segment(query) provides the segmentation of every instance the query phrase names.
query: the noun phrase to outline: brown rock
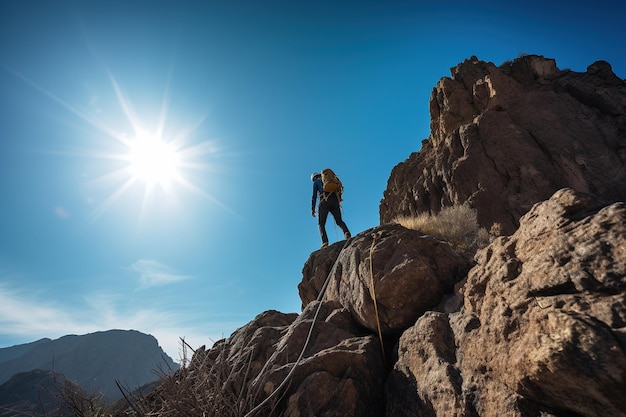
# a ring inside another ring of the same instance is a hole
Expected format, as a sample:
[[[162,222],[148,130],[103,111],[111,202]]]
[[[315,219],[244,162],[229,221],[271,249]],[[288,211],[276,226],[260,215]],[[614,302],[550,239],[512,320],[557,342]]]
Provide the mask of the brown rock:
[[[500,223],[504,234],[511,234],[518,226],[519,218],[537,202],[548,199],[556,190],[567,187],[594,194],[608,201],[626,201],[626,187],[614,185],[626,183],[626,83],[613,73],[609,64],[602,61],[592,64],[585,73],[558,70],[555,61],[538,56],[525,56],[500,67],[472,58],[452,69],[452,78],[443,78],[434,89],[430,99],[431,133],[419,151],[393,169],[380,206],[380,223],[387,223],[399,215],[414,215],[421,212],[437,213],[442,207],[469,201],[478,211],[479,224],[489,229],[493,223]]]
[[[332,271],[324,299],[338,301],[351,312],[357,323],[376,334],[379,322],[383,333],[396,332],[410,327],[421,314],[439,304],[444,293],[452,291],[455,283],[463,278],[471,266],[470,261],[457,253],[446,243],[398,225],[384,225],[355,236],[344,250],[340,253]],[[333,263],[337,256],[332,252],[325,258],[316,253],[310,257],[303,271],[324,271],[316,276],[311,277],[303,276],[303,283],[316,281],[315,287],[322,287],[321,277],[327,274],[327,267]],[[304,304],[309,299],[303,299]],[[316,293],[310,295],[317,297]]]
[[[465,299],[461,311],[447,316],[431,313],[420,318],[414,327],[402,336],[399,346],[399,357],[388,385],[388,416],[402,415],[403,404],[419,404],[420,415],[497,416],[573,415],[588,416],[624,416],[626,408],[624,389],[626,385],[626,225],[626,204],[617,202],[600,209],[594,197],[565,189],[557,192],[550,200],[538,204],[520,220],[520,227],[514,235],[498,239],[476,256],[478,263],[470,272],[463,288]]]
[[[178,403],[196,403],[210,399],[209,403],[216,415],[245,415],[253,410],[255,416],[279,415],[292,417],[318,415],[342,417],[355,415],[377,417],[383,413],[383,385],[385,370],[380,342],[376,337],[364,333],[357,328],[349,312],[341,307],[336,301],[311,302],[299,316],[272,311],[263,313],[225,339],[215,344],[210,350],[198,349],[188,367],[178,374],[178,383],[182,390],[175,395]],[[191,415],[201,415],[206,409],[173,409]],[[197,391],[199,396],[188,401],[189,391]]]
[[[428,312],[418,320],[415,325],[402,334],[398,346],[398,358],[386,384],[386,415],[391,417],[454,416],[469,416],[471,409],[463,402],[462,387],[462,379],[459,370],[456,366],[457,359],[454,335],[448,321],[448,316],[442,313]]]
[[[289,383],[284,393],[284,400],[277,406],[285,410],[281,415],[292,417],[320,415],[331,417],[358,416],[369,416],[376,417],[381,415],[383,404],[383,384],[385,372],[379,340],[374,336],[360,334],[353,322],[349,312],[335,302],[311,302],[290,328],[286,335],[276,346],[276,350],[267,362],[266,368],[250,385],[250,390],[262,393],[259,400],[271,395],[288,378]],[[294,369],[301,352],[302,358]],[[311,325],[314,319],[315,324],[311,333]],[[307,338],[309,343],[303,353]]]
[[[311,253],[302,270],[303,279],[298,285],[298,289],[299,295],[302,301],[302,310],[311,302],[316,300],[339,254],[343,247],[345,242],[342,241]]]
[[[539,403],[589,416],[625,415],[626,403],[622,388],[626,385],[626,345],[624,335],[626,323],[626,206],[621,202],[598,210],[596,198],[569,190],[560,190],[548,201],[537,205],[520,220],[520,229],[509,239],[502,239],[482,253],[484,268],[473,270],[468,279],[466,297],[466,313],[477,317],[482,326],[464,339],[468,342],[464,350],[472,352],[472,357],[492,369],[492,377],[501,381],[521,395]],[[489,359],[480,353],[487,345],[492,349]],[[480,294],[480,288],[485,288],[485,294]]]

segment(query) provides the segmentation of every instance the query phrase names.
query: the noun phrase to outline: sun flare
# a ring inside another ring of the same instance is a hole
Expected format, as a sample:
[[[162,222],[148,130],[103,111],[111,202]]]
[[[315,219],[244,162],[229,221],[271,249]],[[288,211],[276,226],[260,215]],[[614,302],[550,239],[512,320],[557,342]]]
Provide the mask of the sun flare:
[[[199,139],[200,129],[206,116],[187,126],[169,126],[167,94],[163,99],[160,113],[148,124],[141,120],[129,99],[124,95],[115,79],[110,76],[120,109],[125,118],[112,125],[106,124],[77,111],[77,114],[114,140],[109,149],[91,154],[97,158],[113,162],[109,169],[105,168],[102,174],[95,177],[94,184],[103,184],[112,191],[92,200],[96,201],[91,219],[96,219],[115,204],[123,200],[135,202],[139,201],[140,219],[149,212],[158,213],[178,207],[188,199],[183,199],[183,193],[205,199],[226,209],[231,210],[210,194],[206,188],[207,182],[206,173],[217,170],[216,158],[220,151],[216,140]]]
[[[157,185],[166,186],[174,180],[180,178],[181,155],[175,147],[171,144],[158,137],[146,136],[136,138],[133,142],[129,142],[128,159],[130,172],[133,178],[144,182],[149,185]]]
[[[15,73],[20,78],[80,119],[93,127],[95,132],[94,138],[98,143],[94,148],[80,151],[79,155],[98,161],[83,172],[81,177],[89,179],[89,185],[96,185],[84,200],[93,207],[89,220],[94,221],[115,204],[125,199],[134,203],[140,201],[140,218],[156,204],[159,208],[178,206],[184,193],[200,197],[229,211],[233,211],[207,191],[206,173],[215,171],[219,168],[218,156],[224,157],[216,139],[202,139],[201,127],[207,115],[188,125],[170,127],[168,121],[169,101],[166,87],[159,114],[154,116],[148,128],[140,118],[129,98],[123,93],[113,74],[108,73],[116,101],[112,106],[102,108],[97,94],[93,97],[88,108],[77,107],[21,74]],[[122,118],[117,120],[102,115],[121,113]]]

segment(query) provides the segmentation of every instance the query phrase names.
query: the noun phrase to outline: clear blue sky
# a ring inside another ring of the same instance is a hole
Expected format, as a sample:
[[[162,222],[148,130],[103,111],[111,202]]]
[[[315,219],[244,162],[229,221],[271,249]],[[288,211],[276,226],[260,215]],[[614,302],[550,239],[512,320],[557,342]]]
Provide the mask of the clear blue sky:
[[[618,77],[626,78],[626,2],[620,1],[571,2],[553,7],[552,2],[380,1],[59,1],[3,0],[0,9],[0,348],[50,337],[112,329],[134,329],[154,335],[174,360],[179,360],[179,336],[196,347],[228,335],[266,309],[301,312],[297,289],[303,264],[320,243],[316,220],[310,216],[311,172],[332,166],[345,183],[344,218],[354,235],[379,224],[378,209],[391,169],[410,155],[429,134],[428,99],[433,86],[454,66],[473,55],[498,65],[523,53],[556,58],[558,68],[582,71],[597,59],[609,61]],[[166,155],[156,170],[141,170],[141,150],[134,151],[138,139],[168,143],[178,161],[171,168]],[[338,238],[331,218],[327,225],[331,243]]]

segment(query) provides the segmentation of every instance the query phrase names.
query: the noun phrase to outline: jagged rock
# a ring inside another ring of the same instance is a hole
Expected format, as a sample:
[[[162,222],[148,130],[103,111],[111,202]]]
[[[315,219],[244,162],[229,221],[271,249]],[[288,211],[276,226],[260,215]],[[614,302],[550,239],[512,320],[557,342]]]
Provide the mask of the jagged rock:
[[[287,404],[283,415],[291,417],[321,415],[330,417],[359,416],[380,416],[383,411],[383,385],[385,370],[380,342],[375,336],[362,333],[357,329],[349,312],[336,302],[324,301],[310,303],[289,329],[288,334],[282,339],[268,364],[272,364],[267,371],[252,382],[252,388],[259,387],[268,395],[285,380],[301,352],[314,319],[315,323],[310,339],[310,344],[304,352],[303,358],[292,374],[291,383],[285,394]]]
[[[455,252],[448,244],[416,231],[407,229],[399,225],[384,225],[355,236],[339,255],[333,250],[326,253],[315,252],[304,265],[303,274],[314,271],[312,276],[304,276],[299,288],[321,288],[330,268],[334,265],[324,299],[338,301],[351,312],[358,324],[376,333],[379,321],[382,333],[396,332],[410,327],[421,314],[438,305],[444,293],[452,291],[454,284],[464,278],[471,265],[469,260]],[[304,305],[318,295],[311,291],[309,297],[302,300]],[[376,307],[373,300],[375,292]]]
[[[221,373],[224,377],[218,378],[220,395],[245,399],[245,404],[240,405],[242,415],[264,402],[259,415],[267,415],[268,410],[273,409],[280,415],[292,417],[315,415],[338,416],[356,415],[377,417],[383,412],[383,384],[385,369],[379,340],[357,328],[349,312],[341,307],[336,301],[311,302],[299,316],[272,311],[265,312],[224,340],[217,343],[208,351],[200,349],[195,352],[189,368],[198,370],[202,367],[209,367],[209,371],[200,372],[201,375]],[[293,368],[300,357],[298,367]]]
[[[205,357],[215,362],[215,366],[227,368],[230,375],[247,374],[250,378],[258,375],[266,365],[268,359],[273,353],[278,342],[287,332],[288,328],[297,318],[297,314],[293,313],[287,314],[274,310],[269,310],[258,315],[250,322],[237,330],[227,339],[219,340],[207,353],[203,350],[197,350],[192,358],[191,367],[198,367],[202,361],[206,361]],[[234,386],[241,386],[243,382],[242,375],[231,378]]]
[[[399,345],[397,362],[387,385],[388,416],[417,415],[405,410],[405,405],[417,406],[423,416],[534,416],[538,415],[625,416],[626,398],[623,391],[626,384],[626,204],[616,203],[601,208],[597,198],[565,188],[554,194],[550,200],[536,205],[520,221],[520,229],[513,236],[500,238],[478,253],[477,264],[470,272],[463,288],[464,304],[459,312],[447,315],[433,313],[421,317],[413,328],[403,334]]]
[[[430,97],[431,132],[421,149],[392,170],[379,210],[381,223],[389,223],[394,217],[414,215],[423,212],[437,213],[442,207],[468,202],[478,210],[478,222],[483,227],[489,228],[495,223],[500,224],[503,234],[511,234],[518,228],[519,218],[537,202],[548,199],[556,190],[567,187],[594,194],[608,201],[626,201],[626,187],[614,185],[626,183],[626,83],[615,75],[607,62],[599,61],[589,66],[586,73],[558,69],[554,60],[531,54],[499,66],[472,58],[451,69],[452,78],[443,78],[434,89]]]
[[[454,336],[448,322],[448,316],[442,313],[428,312],[418,320],[415,325],[402,334],[398,345],[395,365],[386,385],[387,396],[386,415],[390,417],[454,416],[471,415],[458,413],[458,410],[468,410],[461,402],[465,400],[462,394],[462,379],[456,364],[457,360]]]
[[[273,310],[269,310],[258,315],[249,323],[235,331],[229,338],[217,341],[208,351],[204,345],[195,350],[189,364],[179,369],[172,378],[165,378],[146,398],[143,405],[153,410],[152,415],[189,415],[226,416],[247,414],[256,395],[249,390],[249,381],[260,374],[267,366],[268,359],[274,352],[277,344],[297,317],[296,313],[286,314]],[[126,410],[122,415],[138,415],[132,410]]]
[[[345,242],[337,242],[325,248],[313,252],[305,263],[302,271],[303,279],[298,285],[298,289],[299,295],[302,301],[302,310],[311,302],[316,300],[339,254],[343,247]]]

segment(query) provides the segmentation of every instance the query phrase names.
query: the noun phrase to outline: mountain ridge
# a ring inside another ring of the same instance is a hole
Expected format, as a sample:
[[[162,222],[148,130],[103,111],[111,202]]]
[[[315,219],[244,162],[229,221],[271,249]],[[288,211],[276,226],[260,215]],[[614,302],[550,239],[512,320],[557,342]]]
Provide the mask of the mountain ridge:
[[[53,339],[47,338],[43,338],[36,341],[12,346],[4,348],[0,348],[0,363],[13,359],[17,357],[21,356],[29,350],[38,345],[42,343],[46,343],[51,341]]]
[[[154,372],[162,368],[165,372],[177,370],[178,366],[160,347],[155,337],[133,330],[122,330],[115,329],[79,335],[68,335],[55,339],[41,339],[35,342],[0,349],[0,365],[0,384],[7,382],[16,374],[35,370],[52,371],[62,374],[68,379],[75,382],[88,392],[101,392],[108,401],[115,401],[122,396],[115,383],[116,379],[131,387],[138,387],[159,378]]]

